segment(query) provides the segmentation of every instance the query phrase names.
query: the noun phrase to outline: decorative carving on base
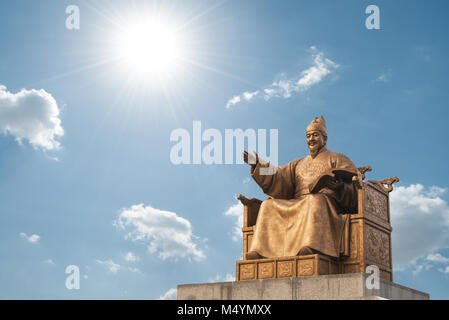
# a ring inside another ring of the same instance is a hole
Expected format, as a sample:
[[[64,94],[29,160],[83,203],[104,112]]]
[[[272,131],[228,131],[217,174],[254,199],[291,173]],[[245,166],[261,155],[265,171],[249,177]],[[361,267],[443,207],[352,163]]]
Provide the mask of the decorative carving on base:
[[[319,254],[310,255],[287,257],[267,259],[261,259],[237,261],[236,269],[236,281],[274,278],[297,277],[322,275],[327,274],[337,274],[341,272],[339,262],[327,256]]]
[[[298,276],[310,276],[314,275],[314,261],[312,260],[299,260],[298,263]]]
[[[240,266],[239,278],[242,280],[252,280],[256,278],[255,275],[255,265],[251,264],[245,264]]]
[[[294,277],[294,266],[293,261],[279,261],[278,264],[278,278],[289,277]]]
[[[258,279],[261,279],[274,278],[274,263],[272,262],[269,262],[265,263],[260,263],[258,267]]]

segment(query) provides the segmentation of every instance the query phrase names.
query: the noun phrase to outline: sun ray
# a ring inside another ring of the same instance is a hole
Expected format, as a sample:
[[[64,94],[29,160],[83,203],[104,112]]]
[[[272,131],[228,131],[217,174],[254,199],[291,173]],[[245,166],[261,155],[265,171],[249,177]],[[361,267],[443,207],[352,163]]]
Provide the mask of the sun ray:
[[[29,86],[33,86],[33,87],[42,83],[58,80],[89,70],[100,67],[104,65],[113,63],[117,61],[117,57],[112,58],[106,59],[89,64],[84,65],[74,69],[74,70],[69,71],[51,76],[44,79],[27,84],[26,87]]]
[[[206,70],[211,71],[220,75],[228,77],[232,79],[237,80],[248,85],[254,86],[254,84],[249,82],[246,80],[224,71],[206,65],[188,58],[184,57],[183,60],[188,63]]]
[[[216,3],[207,8],[203,11],[193,17],[181,25],[180,24],[180,28],[185,28],[190,25],[197,20],[205,15],[221,6],[229,0],[221,0],[223,1],[219,1]]]

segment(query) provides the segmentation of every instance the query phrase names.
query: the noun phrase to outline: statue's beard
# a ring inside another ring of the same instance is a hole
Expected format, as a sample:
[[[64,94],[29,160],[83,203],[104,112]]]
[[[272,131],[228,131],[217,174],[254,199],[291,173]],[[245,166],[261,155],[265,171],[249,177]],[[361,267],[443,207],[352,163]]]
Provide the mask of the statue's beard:
[[[310,154],[312,157],[312,158],[316,157],[316,156],[324,146],[325,145],[318,143],[313,144],[315,145],[308,145],[310,153]]]

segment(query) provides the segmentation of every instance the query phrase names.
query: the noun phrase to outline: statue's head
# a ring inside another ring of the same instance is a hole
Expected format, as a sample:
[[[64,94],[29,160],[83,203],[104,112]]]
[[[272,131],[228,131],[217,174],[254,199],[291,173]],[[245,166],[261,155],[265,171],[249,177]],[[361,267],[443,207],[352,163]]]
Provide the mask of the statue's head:
[[[307,144],[309,148],[311,155],[314,156],[319,153],[320,150],[326,145],[327,139],[327,131],[325,121],[323,116],[320,118],[315,118],[309,125],[306,129],[306,134]]]

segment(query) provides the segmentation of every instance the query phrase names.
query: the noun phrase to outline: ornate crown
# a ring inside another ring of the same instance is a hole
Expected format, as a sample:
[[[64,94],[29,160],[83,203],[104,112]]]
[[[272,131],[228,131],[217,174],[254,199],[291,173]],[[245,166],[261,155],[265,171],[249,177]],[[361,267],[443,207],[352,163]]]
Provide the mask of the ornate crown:
[[[320,117],[322,118],[319,118],[315,117],[315,119],[311,121],[311,122],[308,127],[307,126],[306,132],[311,131],[320,131],[323,135],[327,136],[327,130],[325,120],[323,116]]]

